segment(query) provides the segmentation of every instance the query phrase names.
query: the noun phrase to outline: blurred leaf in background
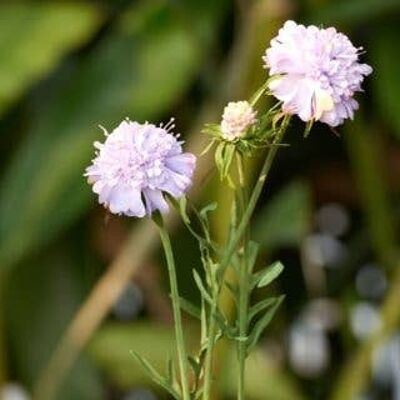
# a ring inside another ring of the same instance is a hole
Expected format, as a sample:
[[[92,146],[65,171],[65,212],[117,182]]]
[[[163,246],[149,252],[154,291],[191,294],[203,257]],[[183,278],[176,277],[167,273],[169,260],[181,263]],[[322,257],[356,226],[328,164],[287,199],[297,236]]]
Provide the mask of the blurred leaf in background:
[[[30,251],[47,242],[84,212],[89,207],[89,189],[83,182],[82,173],[93,151],[92,142],[103,135],[97,124],[101,124],[111,130],[116,122],[127,116],[140,120],[158,118],[187,88],[199,68],[201,49],[195,45],[193,33],[187,30],[176,13],[164,2],[144,2],[123,16],[107,36],[94,45],[93,49],[80,60],[72,60],[59,77],[45,83],[40,92],[33,96],[31,116],[28,130],[3,178],[0,194],[0,256],[2,268],[15,264]]]
[[[16,5],[15,20],[7,16],[8,23],[21,43],[18,47],[20,70],[25,66],[26,84],[22,77],[14,80],[22,85],[13,89],[13,98],[21,97],[24,107],[20,112],[25,121],[19,127],[17,146],[0,178],[0,269],[9,271],[5,305],[9,352],[12,359],[13,376],[30,386],[45,363],[63,331],[93,282],[94,274],[88,279],[87,273],[92,263],[86,264],[78,235],[69,233],[58,243],[60,237],[90,206],[91,196],[82,174],[93,152],[92,142],[104,135],[97,125],[101,124],[111,130],[114,124],[126,117],[157,122],[180,98],[190,86],[202,67],[202,55],[207,53],[214,38],[212,34],[227,3],[223,2],[202,8],[199,21],[189,25],[187,16],[197,7],[195,3],[175,4],[165,1],[141,1],[123,9],[111,16],[95,4],[35,2]],[[62,399],[100,399],[102,388],[97,373],[85,360],[81,360],[65,384]],[[11,40],[6,30],[0,29],[0,43]],[[32,31],[18,29],[24,19],[32,25]],[[10,67],[4,70],[4,80],[8,80],[6,73],[13,75],[11,58]],[[11,139],[12,133],[4,124],[2,134]],[[32,90],[22,99],[23,90]],[[63,64],[57,64],[64,56]]]
[[[101,22],[101,14],[99,9],[87,3],[78,3],[56,2],[48,3],[8,2],[0,5],[0,115],[28,89],[38,80],[45,78],[47,74],[52,71],[68,52],[88,41]]]
[[[312,208],[310,187],[307,183],[300,181],[294,181],[282,189],[278,193],[271,197],[270,201],[262,208],[256,218],[254,225],[254,237],[261,247],[271,252],[279,248],[286,247],[298,247],[305,236],[310,230]]]

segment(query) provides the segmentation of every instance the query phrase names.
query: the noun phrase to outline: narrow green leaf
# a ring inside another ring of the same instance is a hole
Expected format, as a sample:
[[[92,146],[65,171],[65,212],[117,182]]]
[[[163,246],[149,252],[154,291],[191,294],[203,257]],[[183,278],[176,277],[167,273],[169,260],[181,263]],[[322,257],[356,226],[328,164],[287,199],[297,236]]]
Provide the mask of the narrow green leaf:
[[[179,387],[176,377],[176,372],[174,362],[172,358],[170,356],[167,360],[167,369],[166,367],[167,373],[167,381],[169,386],[173,388],[178,387]]]
[[[200,308],[195,305],[186,299],[180,296],[179,301],[181,309],[185,311],[188,314],[197,319],[201,320],[201,312]]]
[[[230,266],[238,275],[240,272],[242,258],[236,253],[234,254],[233,254],[231,258]],[[223,274],[220,276],[221,280],[224,280],[224,276]],[[219,270],[218,272],[224,272]]]
[[[256,345],[260,337],[264,330],[268,325],[270,323],[278,308],[282,302],[285,296],[281,296],[276,299],[275,303],[256,323],[249,337],[247,349],[248,355]]]
[[[226,286],[232,295],[233,299],[234,299],[236,304],[240,303],[239,302],[239,290],[238,286],[227,281],[224,281],[225,286]]]
[[[133,351],[130,351],[130,354],[139,362],[149,375],[152,379],[152,380],[163,388],[171,394],[174,398],[178,400],[180,398],[178,393],[176,392],[174,388],[169,385],[167,379],[162,376],[146,359],[142,357],[137,353]]]
[[[255,285],[259,288],[267,286],[281,274],[284,269],[283,265],[280,261],[276,261],[271,265],[267,267],[261,271],[255,274],[253,279],[254,285]]]
[[[187,200],[186,196],[184,196],[180,198],[179,202],[179,206],[180,214],[185,224],[190,224],[190,220],[187,213]]]
[[[214,317],[216,321],[224,336],[230,339],[235,340],[238,332],[236,328],[230,325],[226,318],[223,316],[221,312],[217,310],[217,311],[214,315]]]
[[[213,304],[213,300],[212,298],[204,286],[203,282],[200,276],[196,270],[194,268],[193,270],[193,274],[195,282],[198,287],[203,298],[211,305]]]
[[[249,324],[253,318],[260,312],[264,310],[265,308],[269,307],[274,304],[277,300],[277,298],[273,297],[275,298],[269,298],[261,300],[261,301],[254,305],[250,307],[248,319]]]
[[[192,356],[188,356],[188,360],[191,367],[196,378],[196,379],[200,376],[201,370],[201,368],[197,360]]]
[[[247,264],[248,272],[252,272],[254,268],[256,261],[259,249],[259,245],[257,242],[251,241],[250,241],[246,250]]]
[[[205,206],[200,210],[199,214],[202,218],[207,220],[208,218],[208,213],[216,210],[218,205],[217,202],[214,202],[210,203]]]
[[[207,320],[207,315],[205,306],[205,302],[202,296],[201,299],[201,341],[200,343],[201,351],[205,353],[205,349],[207,341],[207,327],[208,329]]]
[[[203,394],[204,388],[202,387],[200,387],[197,391],[195,395],[195,400],[197,400],[201,398]]]

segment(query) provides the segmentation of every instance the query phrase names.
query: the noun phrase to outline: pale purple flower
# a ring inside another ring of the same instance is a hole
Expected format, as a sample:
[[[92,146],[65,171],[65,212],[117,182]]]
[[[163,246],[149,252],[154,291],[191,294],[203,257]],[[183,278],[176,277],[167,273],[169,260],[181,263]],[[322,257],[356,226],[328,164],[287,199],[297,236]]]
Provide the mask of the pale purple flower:
[[[319,120],[331,126],[336,126],[342,123],[347,118],[353,118],[354,112],[358,107],[358,103],[353,97],[356,92],[361,91],[361,84],[364,78],[372,72],[372,68],[366,64],[362,64],[358,62],[359,55],[362,48],[356,48],[344,34],[338,32],[333,28],[321,29],[312,25],[307,27],[297,24],[293,21],[287,21],[273,40],[263,59],[272,77],[269,87],[275,97],[282,101],[283,111],[290,114],[296,114],[304,121]]]
[[[178,199],[187,191],[191,184],[196,161],[195,155],[182,152],[182,142],[169,132],[174,128],[172,121],[163,127],[148,123],[142,124],[128,120],[125,120],[109,134],[106,133],[106,139],[104,143],[95,142],[96,156],[85,172],[89,183],[93,184],[92,190],[99,195],[99,202],[109,209],[112,213],[138,217],[149,215],[156,209],[163,213],[168,212],[169,206],[164,196],[165,192]]]
[[[229,102],[227,106],[224,109],[221,125],[222,136],[227,140],[231,141],[242,136],[250,126],[256,122],[256,114],[250,104],[246,101],[240,101],[236,102]]]

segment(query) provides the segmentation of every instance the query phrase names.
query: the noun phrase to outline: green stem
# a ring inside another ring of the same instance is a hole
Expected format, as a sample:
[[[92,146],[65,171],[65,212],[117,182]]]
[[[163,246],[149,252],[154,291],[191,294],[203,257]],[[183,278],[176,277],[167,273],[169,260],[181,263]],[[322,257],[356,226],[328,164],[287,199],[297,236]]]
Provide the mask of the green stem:
[[[225,271],[229,264],[232,256],[244,233],[250,220],[262,191],[265,182],[267,178],[276,155],[290,120],[290,116],[285,116],[280,128],[277,133],[269,150],[256,183],[254,187],[247,206],[238,227],[228,245],[220,264],[221,275],[224,276]],[[203,400],[210,400],[212,376],[212,361],[217,331],[216,322],[214,316],[217,310],[217,301],[214,301],[210,312],[209,320],[208,343],[205,363],[204,384],[204,389]],[[221,289],[220,287],[217,294],[218,296]]]
[[[243,252],[238,279],[239,291],[239,304],[238,309],[239,331],[240,340],[237,343],[237,350],[239,366],[238,389],[238,400],[245,400],[245,367],[247,351],[246,346],[246,340],[248,325],[248,306],[249,300],[247,259],[246,254],[248,241],[250,240],[250,234],[249,225],[247,225],[244,235],[243,242]],[[239,182],[238,193],[239,212],[241,216],[244,212],[246,203],[246,192],[244,178],[244,173],[242,156],[237,152],[237,166]]]
[[[163,245],[167,263],[170,281],[171,295],[175,325],[175,330],[179,367],[182,388],[183,400],[190,400],[190,393],[188,379],[188,369],[187,358],[184,340],[181,316],[178,288],[175,264],[169,235],[165,227],[162,216],[159,215],[154,217],[154,219],[159,229],[161,240]]]
[[[247,352],[245,339],[247,335],[247,325],[248,303],[248,284],[247,265],[244,261],[240,267],[239,286],[240,284],[239,301],[239,328],[240,340],[238,343],[239,376],[238,385],[238,400],[245,400],[245,374],[246,352]]]

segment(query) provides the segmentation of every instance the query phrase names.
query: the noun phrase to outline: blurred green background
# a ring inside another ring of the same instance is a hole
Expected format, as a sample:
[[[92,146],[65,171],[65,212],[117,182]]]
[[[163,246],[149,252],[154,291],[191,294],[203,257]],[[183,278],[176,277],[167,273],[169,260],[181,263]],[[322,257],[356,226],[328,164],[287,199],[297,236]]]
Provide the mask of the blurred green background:
[[[201,122],[218,122],[224,103],[248,97],[266,78],[260,56],[285,19],[325,26],[333,25],[350,36],[354,44],[365,48],[362,60],[372,65],[375,73],[367,79],[357,119],[334,132],[319,124],[307,140],[302,139],[303,125],[295,122],[287,139],[291,146],[280,153],[254,219],[254,237],[262,244],[264,262],[280,258],[287,268],[273,290],[286,292],[286,301],[248,364],[248,400],[290,400],[303,399],[370,400],[400,399],[400,256],[398,251],[400,168],[400,76],[399,72],[400,0],[179,0],[5,1],[0,2],[0,289],[0,400],[150,400],[167,398],[146,377],[128,352],[137,349],[163,370],[165,357],[173,352],[170,310],[164,264],[156,237],[147,223],[106,216],[81,174],[93,155],[92,141],[102,138],[99,123],[110,130],[123,118],[161,122],[173,116],[189,147],[200,153],[202,146]],[[180,225],[171,222],[182,294],[198,302],[190,269],[198,267],[196,245]],[[235,398],[235,357],[228,345],[222,347],[217,360],[220,372],[215,399]],[[192,198],[201,203],[212,198],[227,202],[229,191],[213,179],[207,185],[199,177]],[[222,241],[229,216],[223,205],[213,215],[213,231]],[[195,347],[196,325],[187,316],[188,339]],[[198,177],[205,175],[207,159],[200,161]],[[232,299],[225,298],[226,308],[232,308]]]

